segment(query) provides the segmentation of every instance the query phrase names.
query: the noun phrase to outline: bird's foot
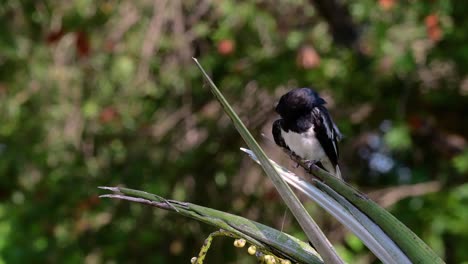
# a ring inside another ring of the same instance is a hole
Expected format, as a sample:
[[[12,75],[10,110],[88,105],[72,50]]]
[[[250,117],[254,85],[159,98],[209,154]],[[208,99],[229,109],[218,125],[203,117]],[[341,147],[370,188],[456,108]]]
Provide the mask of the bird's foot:
[[[313,166],[318,162],[320,161],[317,160],[306,160],[305,159],[304,164],[307,169],[306,170],[310,173],[311,173]]]

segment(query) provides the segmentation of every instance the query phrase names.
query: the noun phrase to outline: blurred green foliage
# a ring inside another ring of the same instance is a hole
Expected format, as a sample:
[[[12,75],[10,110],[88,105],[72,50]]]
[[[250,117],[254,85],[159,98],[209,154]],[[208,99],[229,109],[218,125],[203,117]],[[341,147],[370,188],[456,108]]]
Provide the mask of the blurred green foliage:
[[[266,178],[239,150],[243,142],[202,82],[201,75],[191,61],[192,56],[198,57],[250,128],[260,137],[261,131],[269,137],[274,103],[281,94],[294,87],[313,86],[325,97],[335,120],[346,137],[342,143],[342,171],[349,181],[369,191],[391,186],[386,194],[397,202],[391,211],[426,241],[449,263],[468,261],[467,197],[468,73],[468,33],[465,29],[468,7],[463,1],[421,1],[371,0],[345,1],[353,22],[349,27],[360,34],[357,42],[332,34],[334,13],[324,14],[317,1],[293,0],[259,1],[210,0],[100,1],[24,1],[2,0],[0,4],[0,190],[0,261],[7,263],[134,263],[188,262],[212,230],[208,227],[164,212],[122,202],[98,200],[98,185],[122,185],[239,214],[303,237],[291,216],[284,218],[284,206]],[[350,262],[372,263],[377,261],[359,242],[312,204],[307,204],[320,223]],[[231,240],[224,243],[215,241],[206,262],[217,263],[253,261],[246,253],[233,249]],[[399,185],[437,182],[437,190],[420,188],[413,192],[403,192]],[[264,146],[274,158],[290,164],[268,140]]]

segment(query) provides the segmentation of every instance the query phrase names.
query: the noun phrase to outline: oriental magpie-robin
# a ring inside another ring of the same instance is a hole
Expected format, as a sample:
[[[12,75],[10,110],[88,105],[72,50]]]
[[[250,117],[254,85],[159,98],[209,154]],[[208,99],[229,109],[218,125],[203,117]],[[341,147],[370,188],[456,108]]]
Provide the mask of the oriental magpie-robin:
[[[325,100],[318,95],[314,90],[307,88],[297,88],[283,95],[280,99],[275,109],[281,117],[273,123],[272,132],[274,140],[277,145],[290,151],[295,155],[311,163],[315,163],[320,167],[339,178],[341,178],[341,173],[338,166],[338,158],[339,154],[338,147],[338,143],[341,139],[342,135],[332,119],[324,105],[326,104]]]

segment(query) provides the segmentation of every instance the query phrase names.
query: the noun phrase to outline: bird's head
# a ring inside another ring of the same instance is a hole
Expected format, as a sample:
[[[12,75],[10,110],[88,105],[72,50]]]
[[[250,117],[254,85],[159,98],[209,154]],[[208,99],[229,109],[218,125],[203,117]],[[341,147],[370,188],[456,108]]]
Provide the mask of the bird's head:
[[[309,88],[298,88],[292,90],[281,97],[276,107],[275,106],[275,111],[284,119],[295,119],[311,111],[314,107],[326,104],[325,100],[319,96],[317,92]]]

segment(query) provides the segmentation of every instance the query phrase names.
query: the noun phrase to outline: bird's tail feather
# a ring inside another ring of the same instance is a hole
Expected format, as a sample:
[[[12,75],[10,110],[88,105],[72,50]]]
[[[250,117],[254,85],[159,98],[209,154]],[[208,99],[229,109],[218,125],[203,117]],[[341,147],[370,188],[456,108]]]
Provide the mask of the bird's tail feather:
[[[337,163],[336,166],[333,166],[333,165],[330,161],[326,160],[322,160],[322,161],[317,163],[318,166],[331,174],[335,175],[337,178],[342,179],[341,172],[339,167]]]
[[[335,176],[340,179],[342,179],[341,172],[339,167],[338,164],[337,164],[335,168]]]

